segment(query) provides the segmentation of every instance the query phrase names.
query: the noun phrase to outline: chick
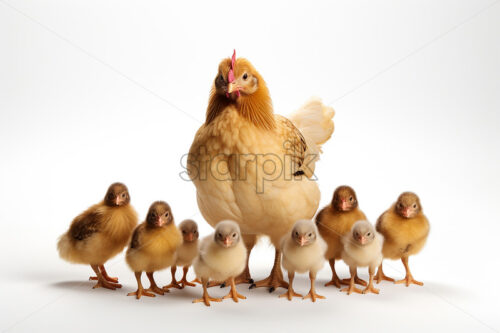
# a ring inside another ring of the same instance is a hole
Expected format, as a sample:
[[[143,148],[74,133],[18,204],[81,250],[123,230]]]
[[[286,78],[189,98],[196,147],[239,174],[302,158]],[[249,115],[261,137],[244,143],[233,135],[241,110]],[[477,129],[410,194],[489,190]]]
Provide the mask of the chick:
[[[198,227],[195,221],[188,219],[180,223],[179,227],[178,227],[182,234],[183,242],[178,249],[176,263],[171,268],[172,282],[164,288],[168,288],[172,287],[182,289],[186,286],[195,286],[195,284],[187,281],[187,273],[193,261],[198,253],[198,237],[199,239]],[[179,281],[176,280],[175,275],[177,266],[183,266],[183,278]],[[199,282],[195,280],[194,282]]]
[[[378,294],[379,290],[373,287],[373,277],[376,268],[382,261],[382,248],[384,240],[383,236],[379,234],[369,222],[363,220],[355,223],[350,232],[343,237],[344,248],[342,254],[343,261],[349,266],[351,277],[349,287],[340,290],[345,291],[349,294],[355,292],[364,294],[370,292]],[[356,272],[358,267],[366,267],[367,265],[369,269],[369,282],[365,289],[362,291],[354,286]]]
[[[422,249],[426,242],[430,229],[429,223],[423,212],[422,206],[418,197],[415,193],[409,192],[404,192],[398,197],[397,202],[393,204],[390,208],[379,217],[376,226],[377,231],[381,233],[385,238],[383,249],[383,254],[384,258],[395,259],[401,259],[406,271],[406,275],[404,279],[394,282],[398,284],[405,283],[407,287],[411,284],[423,285],[423,283],[414,279],[409,269],[408,260],[409,256],[416,254]],[[377,284],[382,280],[394,281],[395,280],[384,275],[381,263],[376,276]]]
[[[155,295],[149,291],[162,295],[169,290],[158,287],[154,279],[153,272],[166,268],[175,264],[176,258],[176,252],[182,241],[182,237],[174,222],[174,218],[170,207],[165,201],[156,201],[151,205],[147,214],[146,221],[137,226],[134,231],[130,245],[126,253],[126,261],[130,268],[134,271],[138,286],[137,291],[129,293],[128,296],[134,296],[138,299],[142,296],[154,297]],[[143,271],[145,271],[150,282],[150,288],[144,291],[141,281],[141,276]]]
[[[229,220],[225,220],[216,225],[214,234],[203,239],[200,245],[199,253],[195,260],[193,265],[196,275],[201,281],[203,288],[203,294],[202,298],[193,300],[193,303],[202,302],[207,306],[210,306],[210,301],[220,302],[223,299],[232,298],[234,302],[238,302],[238,299],[246,299],[246,297],[238,293],[236,289],[234,278],[243,272],[246,266],[247,250],[242,239],[239,227],[234,221]],[[210,280],[219,282],[229,279],[231,288],[229,293],[222,298],[213,298],[208,295],[207,285]]]
[[[357,197],[355,192],[350,186],[339,186],[334,192],[332,200],[330,204],[322,209],[316,216],[316,223],[321,237],[326,241],[328,248],[325,257],[329,262],[332,272],[332,280],[328,282],[324,286],[334,285],[339,289],[341,284],[350,284],[350,279],[340,280],[335,269],[335,261],[340,260],[343,248],[342,237],[351,231],[352,227],[356,221],[362,220],[366,220],[365,214],[359,209]],[[360,279],[356,274],[354,282],[366,286],[366,282]]]
[[[282,240],[281,248],[283,256],[282,261],[282,266],[287,270],[289,279],[288,284],[288,290],[279,297],[287,297],[289,301],[294,297],[302,297],[302,295],[295,293],[292,286],[295,272],[302,273],[309,272],[311,286],[309,292],[303,299],[311,298],[312,302],[315,302],[317,298],[324,299],[325,297],[317,294],[315,291],[315,283],[316,273],[323,267],[325,258],[325,253],[327,249],[327,245],[319,234],[316,225],[310,220],[298,220],[294,226],[290,234],[285,236]]]
[[[89,264],[97,276],[89,278],[97,281],[93,288],[102,287],[113,290],[122,286],[118,282],[118,278],[110,277],[104,267],[104,263],[122,251],[129,240],[134,228],[137,224],[138,217],[136,212],[130,203],[130,197],[127,187],[121,183],[113,183],[108,189],[103,201],[92,206],[73,219],[68,231],[60,237],[57,245],[60,257],[72,263]]]

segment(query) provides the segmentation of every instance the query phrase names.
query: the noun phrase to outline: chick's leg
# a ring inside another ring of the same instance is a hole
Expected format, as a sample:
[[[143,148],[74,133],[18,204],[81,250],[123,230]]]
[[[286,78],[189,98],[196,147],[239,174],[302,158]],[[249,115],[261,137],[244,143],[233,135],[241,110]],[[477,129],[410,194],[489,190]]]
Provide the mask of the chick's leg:
[[[371,292],[377,294],[379,294],[379,289],[374,288],[373,283],[373,277],[375,268],[370,266],[369,269],[369,282],[367,287],[363,290],[363,294],[365,294]]]
[[[356,270],[355,276],[354,279],[354,283],[357,284],[364,286],[367,286],[367,282],[363,280],[360,278],[359,277]],[[350,283],[351,279],[343,279],[339,282],[342,284],[346,285],[350,285]]]
[[[250,287],[250,289],[257,287],[269,287],[269,292],[273,292],[277,288],[281,287],[284,288],[288,288],[288,283],[283,280],[283,274],[281,268],[281,253],[276,247],[275,254],[275,259],[273,267],[271,273],[269,277],[263,280],[253,283]]]
[[[185,286],[189,286],[193,287],[196,286],[195,283],[194,283],[187,281],[187,275],[189,268],[189,266],[184,266],[183,269],[183,276],[179,283],[180,283],[181,288],[179,289],[183,289]]]
[[[150,287],[145,291],[151,291],[155,293],[160,295],[164,295],[165,292],[169,292],[168,288],[167,290],[165,290],[163,289],[158,287],[155,281],[153,276],[154,272],[147,272],[146,274],[150,282]]]
[[[105,278],[99,269],[99,265],[91,265],[91,267],[94,271],[96,273],[97,283],[93,286],[93,290],[94,289],[102,287],[108,289],[115,290],[116,288],[120,288],[123,286],[120,284],[111,282],[105,279]]]
[[[236,289],[235,279],[234,278],[230,278],[230,289],[229,293],[225,296],[224,295],[223,299],[232,298],[234,302],[238,302],[240,298],[241,299],[246,299],[246,297],[238,293]]]
[[[341,282],[336,272],[335,267],[335,258],[333,258],[329,260],[329,262],[332,272],[332,279],[324,285],[327,286],[333,285],[336,286],[338,288],[340,288]]]
[[[285,297],[287,297],[288,300],[291,301],[293,297],[304,297],[300,294],[296,293],[293,289],[293,281],[295,272],[291,271],[289,272],[288,273],[288,288],[287,292],[284,293],[279,296],[280,298]]]
[[[101,273],[105,280],[109,281],[107,282],[118,283],[118,278],[116,277],[110,277],[107,273],[105,269],[104,265],[99,265],[98,267]],[[89,280],[98,280],[98,277],[96,276],[93,276],[89,277]]]
[[[375,279],[377,284],[384,280],[392,282],[396,281],[394,279],[389,277],[384,274],[382,267],[382,262],[379,267],[375,276]]]
[[[342,289],[340,290],[343,292],[347,292],[348,296],[349,295],[353,292],[357,293],[361,293],[363,292],[359,289],[355,287],[355,278],[357,270],[357,268],[355,267],[350,267],[350,271],[351,277],[349,285],[350,286]]]
[[[154,297],[156,296],[152,293],[150,293],[145,290],[144,289],[142,285],[141,279],[142,271],[140,272],[135,272],[135,275],[137,282],[138,287],[136,291],[128,293],[127,296],[136,296],[136,299],[140,299],[142,295],[143,296]]]
[[[208,282],[207,279],[202,278],[201,282],[203,287],[203,294],[202,298],[197,299],[193,300],[193,303],[203,302],[206,306],[210,306],[210,302],[212,301],[216,302],[220,302],[223,300],[220,298],[216,298],[210,297],[207,290],[207,286]]]
[[[311,301],[315,303],[316,299],[323,299],[327,298],[323,296],[316,293],[315,290],[315,283],[316,273],[311,271],[310,270],[309,276],[311,285],[309,293],[305,296],[302,298],[305,299],[311,298]]]
[[[408,257],[404,257],[401,259],[405,268],[406,272],[406,277],[403,279],[395,282],[396,284],[405,283],[407,287],[411,284],[415,284],[421,286],[423,286],[423,282],[418,281],[414,279],[410,271],[408,263]]]
[[[183,289],[183,288],[176,279],[175,275],[176,271],[176,267],[175,265],[171,267],[171,274],[172,278],[171,283],[167,285],[162,288],[164,291],[168,292],[169,288],[172,288]]]

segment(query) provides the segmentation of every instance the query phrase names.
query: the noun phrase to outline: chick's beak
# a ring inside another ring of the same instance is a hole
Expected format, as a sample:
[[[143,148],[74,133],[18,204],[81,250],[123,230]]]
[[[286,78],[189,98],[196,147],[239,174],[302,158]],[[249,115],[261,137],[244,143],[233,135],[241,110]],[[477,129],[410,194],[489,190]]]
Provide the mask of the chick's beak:
[[[359,239],[360,243],[360,244],[364,245],[366,242],[366,237],[362,236],[361,235]]]
[[[304,246],[305,245],[307,241],[305,237],[304,236],[300,236],[299,241],[300,246]]]
[[[194,240],[194,234],[191,232],[187,234],[186,237],[186,241],[191,242]]]
[[[117,206],[121,203],[120,198],[118,195],[115,200],[115,203]]]
[[[229,247],[232,243],[232,241],[229,236],[227,237],[225,237],[223,243],[225,247]]]
[[[159,228],[160,227],[164,225],[164,223],[163,219],[160,217],[159,216],[156,222],[156,224]]]
[[[346,210],[348,206],[346,200],[342,199],[340,200],[342,201],[341,206],[342,210]]]

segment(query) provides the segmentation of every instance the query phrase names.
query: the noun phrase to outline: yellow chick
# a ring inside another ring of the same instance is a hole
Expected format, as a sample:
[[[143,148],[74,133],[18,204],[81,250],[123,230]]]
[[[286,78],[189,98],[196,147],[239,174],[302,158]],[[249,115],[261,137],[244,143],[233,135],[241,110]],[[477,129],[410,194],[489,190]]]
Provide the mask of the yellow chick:
[[[309,272],[310,282],[310,291],[303,299],[310,298],[314,303],[317,298],[324,299],[325,297],[317,294],[315,291],[315,280],[317,272],[322,268],[324,264],[327,245],[321,237],[314,223],[309,220],[298,220],[294,226],[290,234],[285,236],[282,240],[281,246],[282,254],[282,267],[288,271],[288,290],[279,297],[287,297],[288,300],[292,300],[292,297],[303,297],[293,290],[293,280],[296,272],[301,273]]]
[[[150,207],[145,222],[141,223],[134,231],[130,245],[126,253],[126,261],[130,268],[134,271],[138,286],[137,291],[129,293],[127,296],[135,296],[139,299],[143,296],[155,297],[155,295],[149,291],[162,295],[169,290],[167,288],[163,289],[158,287],[153,277],[153,273],[173,265],[176,260],[176,252],[182,241],[181,235],[174,222],[174,218],[169,205],[163,201],[156,201]],[[143,271],[145,271],[150,282],[150,288],[144,291],[141,281],[141,276]]]
[[[130,196],[127,187],[121,183],[113,183],[108,189],[103,201],[93,206],[74,218],[68,231],[60,237],[57,245],[60,257],[70,262],[90,265],[97,276],[89,279],[98,281],[93,288],[103,287],[114,290],[122,287],[118,282],[118,278],[110,277],[104,267],[104,263],[122,251],[129,240],[134,228],[137,224],[138,218],[136,211],[130,204]]]
[[[170,288],[172,287],[182,289],[186,286],[195,286],[194,283],[187,281],[187,274],[190,266],[198,254],[198,240],[199,238],[198,227],[195,221],[188,219],[181,222],[178,227],[182,234],[183,241],[177,251],[177,256],[176,263],[171,268],[172,282],[164,288]],[[175,275],[177,266],[183,266],[183,275],[181,280],[177,282]],[[200,282],[196,280],[192,282]]]
[[[341,255],[343,250],[342,237],[351,231],[352,227],[356,221],[362,220],[366,220],[365,214],[359,209],[357,197],[355,192],[350,186],[339,186],[334,192],[332,200],[330,204],[322,209],[316,216],[316,222],[320,235],[328,243],[328,248],[325,257],[329,262],[332,272],[332,280],[328,282],[324,286],[334,285],[339,289],[341,284],[350,284],[350,279],[340,280],[335,269],[335,261],[341,259]],[[355,280],[356,284],[366,285],[366,282],[359,278],[356,273]]]
[[[200,279],[203,287],[203,294],[202,298],[193,300],[193,303],[202,302],[209,307],[211,301],[220,302],[224,299],[228,298],[232,298],[234,302],[238,302],[238,299],[246,299],[246,297],[238,293],[236,289],[234,278],[243,272],[246,266],[247,250],[242,239],[240,230],[238,224],[229,220],[225,220],[216,225],[214,234],[203,239],[200,245],[199,253],[193,264],[194,270],[198,279]],[[229,279],[231,288],[229,293],[222,298],[214,298],[209,296],[207,290],[207,285],[210,280],[219,282],[228,280]]]
[[[342,260],[349,266],[351,277],[349,287],[340,290],[349,293],[355,292],[364,294],[370,292],[378,294],[379,290],[373,287],[373,278],[376,268],[382,261],[382,248],[384,240],[383,236],[379,234],[369,222],[365,221],[359,221],[354,224],[350,233],[346,234],[343,238],[344,249],[342,253]],[[369,282],[365,289],[361,290],[355,287],[354,283],[357,267],[369,267]]]
[[[409,256],[414,255],[421,251],[425,244],[430,230],[430,226],[426,217],[423,213],[423,209],[418,196],[414,193],[410,192],[404,192],[398,198],[397,202],[393,204],[390,208],[379,217],[376,226],[377,231],[381,233],[385,238],[383,253],[384,258],[395,259],[401,259],[406,271],[406,275],[404,279],[394,282],[398,284],[405,283],[407,287],[411,284],[423,285],[423,283],[414,279],[410,271],[408,262]],[[382,270],[382,265],[381,263],[376,276],[377,284],[382,280],[394,281],[394,279],[387,277]]]

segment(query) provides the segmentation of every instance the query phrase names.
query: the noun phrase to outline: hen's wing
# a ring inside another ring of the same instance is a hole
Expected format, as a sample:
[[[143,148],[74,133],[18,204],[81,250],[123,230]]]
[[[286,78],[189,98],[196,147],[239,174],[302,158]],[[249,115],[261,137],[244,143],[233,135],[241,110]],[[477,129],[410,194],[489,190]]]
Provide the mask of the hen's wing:
[[[71,225],[69,232],[72,238],[80,241],[85,239],[89,237],[94,233],[99,231],[102,221],[101,214],[93,210],[91,210],[80,215],[75,218]]]
[[[292,166],[291,173],[295,176],[306,174],[309,178],[309,173],[306,169],[304,164],[306,156],[307,146],[306,140],[302,134],[289,119],[279,115],[276,116],[277,127],[280,135],[284,138],[283,147],[287,155],[291,157]]]

